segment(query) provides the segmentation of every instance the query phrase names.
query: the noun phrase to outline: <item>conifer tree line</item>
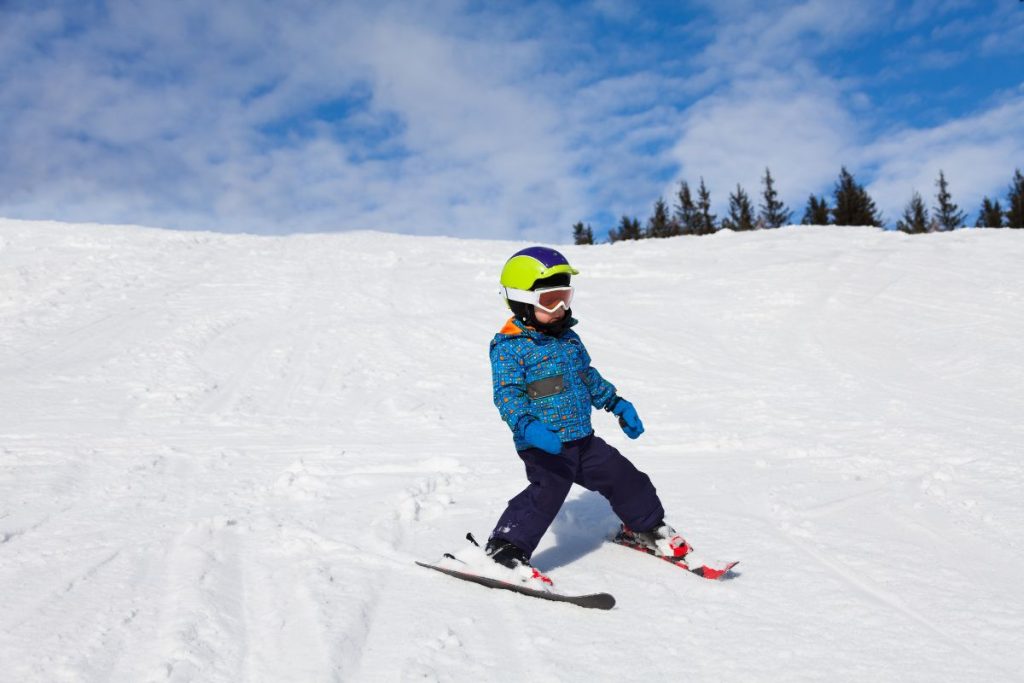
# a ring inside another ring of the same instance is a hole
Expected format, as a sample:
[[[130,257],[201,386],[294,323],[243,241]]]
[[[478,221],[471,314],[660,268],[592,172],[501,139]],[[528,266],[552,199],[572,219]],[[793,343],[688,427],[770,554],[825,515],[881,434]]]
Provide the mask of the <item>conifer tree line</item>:
[[[793,213],[779,198],[770,169],[766,169],[761,181],[761,191],[756,207],[747,191],[739,183],[729,195],[728,214],[720,218],[711,211],[711,195],[702,176],[695,193],[686,180],[681,181],[671,207],[662,197],[655,201],[651,215],[643,225],[638,218],[624,215],[609,233],[609,242],[689,235],[709,235],[721,229],[744,231],[776,228],[790,224]],[[867,191],[846,168],[842,167],[830,198],[810,194],[800,222],[805,225],[869,226],[885,228],[885,220]],[[954,203],[944,172],[940,170],[935,186],[935,202],[930,209],[919,192],[915,190],[895,226],[897,230],[910,234],[950,231],[971,225],[968,214]],[[1024,174],[1016,168],[1005,198],[1005,207],[997,200],[985,196],[972,226],[991,228],[1024,228]],[[595,242],[592,226],[579,221],[572,227],[574,244],[591,244]]]

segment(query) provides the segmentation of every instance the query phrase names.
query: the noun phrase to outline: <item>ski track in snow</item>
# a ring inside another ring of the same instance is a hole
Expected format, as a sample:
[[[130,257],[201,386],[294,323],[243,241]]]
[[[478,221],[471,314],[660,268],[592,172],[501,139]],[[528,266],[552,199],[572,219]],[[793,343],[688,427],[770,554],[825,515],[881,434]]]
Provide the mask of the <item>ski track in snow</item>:
[[[1024,234],[992,230],[912,237],[862,229],[790,228],[774,232],[564,249],[580,272],[575,311],[595,364],[638,407],[648,433],[630,442],[603,413],[594,413],[595,428],[652,476],[673,522],[703,554],[742,561],[733,580],[709,582],[605,541],[617,521],[601,496],[575,489],[533,559],[566,592],[612,591],[619,603],[610,613],[581,610],[451,580],[413,565],[463,547],[467,530],[483,540],[506,501],[525,486],[521,465],[491,403],[487,343],[504,318],[495,283],[500,264],[522,244],[361,233],[268,238],[0,220],[0,681],[404,681],[623,680],[686,676],[688,680],[1013,681],[1024,678],[1024,545],[1024,478],[1020,340],[1024,334]]]

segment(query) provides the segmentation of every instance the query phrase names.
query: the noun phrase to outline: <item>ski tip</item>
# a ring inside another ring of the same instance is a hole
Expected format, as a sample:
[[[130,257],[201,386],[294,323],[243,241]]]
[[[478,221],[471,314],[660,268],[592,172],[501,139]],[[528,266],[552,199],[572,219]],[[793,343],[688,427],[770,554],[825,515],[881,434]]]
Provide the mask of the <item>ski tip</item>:
[[[739,564],[739,561],[734,561],[721,568],[716,568],[705,566],[698,567],[690,569],[691,573],[710,580],[721,580],[729,577],[734,567]]]

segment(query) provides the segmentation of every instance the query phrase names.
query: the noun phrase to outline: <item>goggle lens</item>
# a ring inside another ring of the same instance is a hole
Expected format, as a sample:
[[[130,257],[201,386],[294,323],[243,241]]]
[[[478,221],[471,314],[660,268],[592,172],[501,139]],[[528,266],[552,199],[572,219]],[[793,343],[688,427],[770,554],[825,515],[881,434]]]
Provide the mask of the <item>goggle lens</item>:
[[[553,313],[560,304],[567,311],[573,298],[573,287],[558,288],[543,290],[537,290],[538,300],[539,307],[549,313]]]

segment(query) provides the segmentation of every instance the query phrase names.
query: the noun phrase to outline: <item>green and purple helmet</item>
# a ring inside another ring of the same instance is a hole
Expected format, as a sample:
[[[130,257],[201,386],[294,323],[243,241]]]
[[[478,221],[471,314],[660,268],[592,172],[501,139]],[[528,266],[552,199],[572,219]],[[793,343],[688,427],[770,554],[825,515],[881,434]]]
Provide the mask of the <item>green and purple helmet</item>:
[[[578,274],[577,270],[572,267],[561,253],[553,249],[540,246],[534,246],[519,251],[509,258],[502,270],[499,283],[504,287],[527,291],[531,290],[537,281],[561,274],[569,276]]]

